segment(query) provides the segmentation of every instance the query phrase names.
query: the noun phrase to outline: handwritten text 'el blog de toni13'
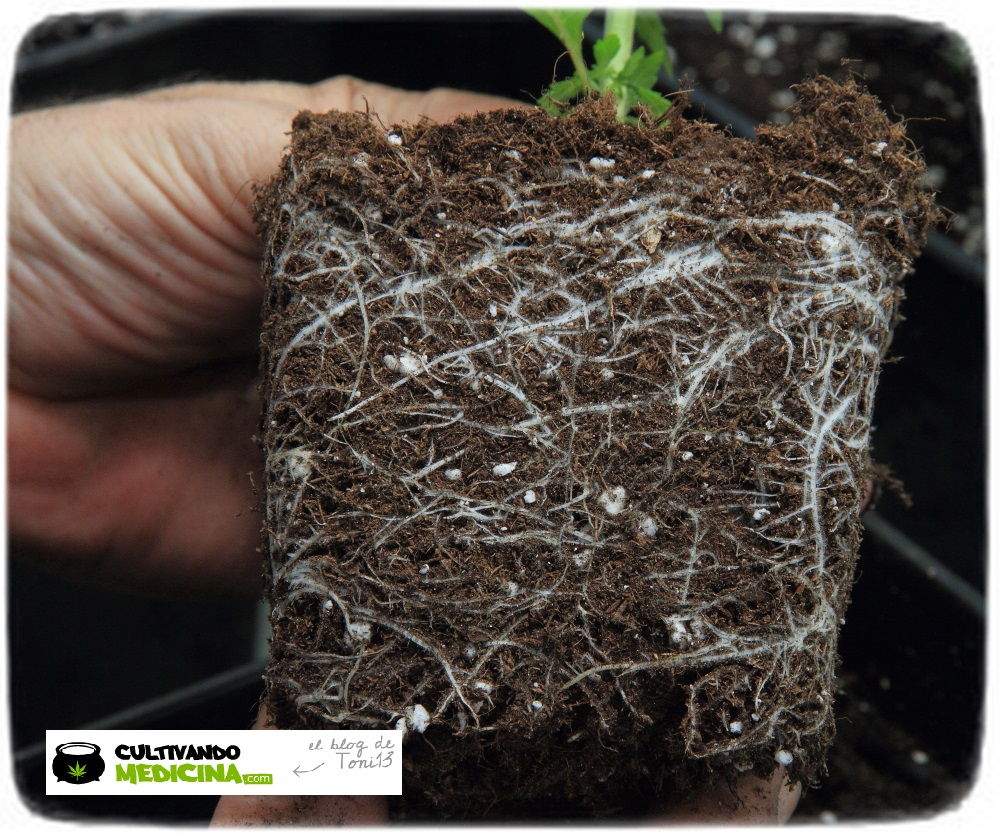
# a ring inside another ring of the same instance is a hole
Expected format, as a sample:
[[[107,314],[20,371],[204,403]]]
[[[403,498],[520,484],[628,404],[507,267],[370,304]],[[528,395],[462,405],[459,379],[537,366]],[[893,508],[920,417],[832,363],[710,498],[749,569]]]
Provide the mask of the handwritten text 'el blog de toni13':
[[[389,768],[393,765],[396,752],[396,740],[392,737],[381,735],[372,743],[361,740],[352,740],[332,738],[310,742],[308,747],[310,751],[331,751],[333,760],[340,769],[372,769]]]

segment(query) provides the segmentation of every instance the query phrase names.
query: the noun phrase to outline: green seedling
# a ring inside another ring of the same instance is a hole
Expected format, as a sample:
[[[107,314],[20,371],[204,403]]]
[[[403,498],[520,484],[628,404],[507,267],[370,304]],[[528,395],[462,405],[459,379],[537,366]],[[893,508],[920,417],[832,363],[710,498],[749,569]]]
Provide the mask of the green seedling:
[[[589,93],[612,94],[616,103],[616,117],[623,122],[636,123],[640,106],[656,121],[661,121],[672,105],[670,100],[654,88],[662,69],[669,77],[674,74],[663,21],[655,10],[612,9],[606,12],[604,36],[593,45],[591,62],[587,62],[583,49],[583,25],[591,9],[534,9],[527,12],[555,35],[566,49],[574,70],[570,77],[553,82],[536,103],[549,114],[559,116],[570,112],[575,102]],[[721,30],[721,12],[706,12],[710,24],[716,32]]]

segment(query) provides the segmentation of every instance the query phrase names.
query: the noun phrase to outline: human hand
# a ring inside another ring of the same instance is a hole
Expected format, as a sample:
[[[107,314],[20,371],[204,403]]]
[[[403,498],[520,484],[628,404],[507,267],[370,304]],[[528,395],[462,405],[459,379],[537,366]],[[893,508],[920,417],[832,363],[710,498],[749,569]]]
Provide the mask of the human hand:
[[[500,99],[447,90],[412,94],[341,77],[315,86],[284,84],[193,84],[131,97],[36,111],[14,119],[11,148],[10,224],[9,515],[13,538],[64,571],[121,585],[256,592],[259,586],[258,525],[249,473],[261,471],[260,453],[252,438],[259,417],[254,380],[259,303],[258,242],[249,212],[253,184],[275,171],[290,121],[298,110],[362,109],[368,104],[387,124],[426,116],[439,120],[511,103]],[[235,797],[221,803],[216,823],[275,820],[377,822],[386,818],[381,799],[245,800]],[[780,782],[745,778],[731,795],[706,794],[686,807],[664,809],[664,815],[711,821],[776,820],[790,813],[797,795]]]
[[[651,824],[718,824],[765,825],[784,824],[793,813],[801,793],[801,785],[787,782],[784,769],[780,767],[767,779],[748,774],[740,777],[733,787],[723,783],[680,802],[675,801],[659,806],[647,821]],[[305,826],[384,825],[389,819],[387,803],[381,796],[273,796],[234,795],[221,797],[212,820],[212,826],[300,825]],[[266,706],[262,705],[254,726],[258,730],[273,729]]]
[[[263,467],[253,437],[259,413],[254,382],[260,300],[259,245],[249,211],[253,185],[275,172],[293,116],[300,110],[375,110],[386,124],[427,116],[436,120],[513,104],[503,99],[444,89],[414,94],[342,76],[313,86],[281,83],[188,84],[134,96],[34,111],[14,118],[11,145],[9,255],[9,519],[13,539],[66,573],[120,585],[259,593],[259,529],[250,475]]]

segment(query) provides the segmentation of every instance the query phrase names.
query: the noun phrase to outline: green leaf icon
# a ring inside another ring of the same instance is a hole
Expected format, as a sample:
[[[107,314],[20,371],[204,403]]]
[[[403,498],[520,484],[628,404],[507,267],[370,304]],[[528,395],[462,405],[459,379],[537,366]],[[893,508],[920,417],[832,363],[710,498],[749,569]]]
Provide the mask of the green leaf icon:
[[[75,766],[69,766],[69,774],[74,777],[78,780],[86,774],[86,765],[80,766],[79,761],[75,761]]]

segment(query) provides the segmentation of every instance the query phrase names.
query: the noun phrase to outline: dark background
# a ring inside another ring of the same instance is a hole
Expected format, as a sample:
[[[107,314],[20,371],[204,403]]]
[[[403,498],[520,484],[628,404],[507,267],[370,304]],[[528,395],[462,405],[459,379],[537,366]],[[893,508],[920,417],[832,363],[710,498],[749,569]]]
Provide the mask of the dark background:
[[[909,131],[928,157],[930,184],[953,215],[950,229],[938,232],[909,280],[904,315],[891,352],[902,361],[885,366],[876,411],[875,458],[891,464],[914,498],[912,510],[888,496],[869,519],[860,572],[842,639],[843,664],[838,729],[828,783],[803,798],[797,820],[907,818],[948,807],[968,791],[977,767],[983,684],[984,478],[984,382],[983,191],[980,119],[974,63],[962,53],[962,42],[940,28],[891,19],[727,14],[723,35],[714,34],[701,14],[664,13],[677,65],[706,111],[739,132],[758,120],[784,118],[789,86],[811,72],[842,73],[841,60],[849,57],[887,107],[910,119]],[[262,637],[253,600],[142,598],[71,584],[32,565],[29,552],[14,551],[9,565],[12,732],[22,796],[41,812],[65,816],[208,820],[214,800],[56,799],[43,796],[43,729],[82,726],[145,728],[248,727],[258,698]],[[528,100],[550,81],[562,47],[544,30],[520,12],[413,13],[369,10],[355,13],[105,14],[50,19],[26,35],[18,59],[13,94],[15,111],[184,81],[278,79],[308,82],[343,73],[410,88],[453,86]]]

